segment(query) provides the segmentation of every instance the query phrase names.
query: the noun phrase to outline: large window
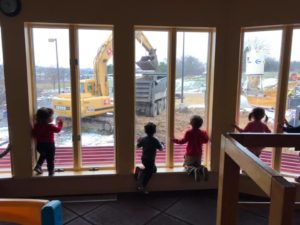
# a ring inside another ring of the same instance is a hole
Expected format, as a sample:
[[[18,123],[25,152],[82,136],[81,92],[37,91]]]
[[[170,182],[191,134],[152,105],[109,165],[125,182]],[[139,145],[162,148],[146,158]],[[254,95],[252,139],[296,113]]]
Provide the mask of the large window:
[[[115,164],[114,139],[113,61],[112,29],[93,26],[75,26],[75,32],[68,25],[64,26],[54,27],[56,25],[44,27],[33,25],[32,32],[34,64],[34,85],[36,92],[36,109],[43,107],[49,107],[54,109],[56,118],[63,118],[64,122],[64,127],[62,131],[55,136],[56,147],[55,168],[83,170],[96,170],[100,167],[112,168]],[[74,46],[75,51],[70,51],[70,46]],[[71,58],[75,59],[70,64]]]
[[[177,34],[176,71],[175,98],[175,118],[174,123],[175,127],[174,136],[177,138],[182,138],[186,130],[190,128],[189,122],[191,117],[194,115],[199,115],[203,118],[204,122],[201,129],[207,129],[207,115],[206,111],[207,101],[207,81],[208,71],[207,67],[209,60],[208,61],[209,32],[199,32],[195,31],[191,32],[179,31]],[[186,145],[174,145],[174,163],[180,165],[183,163],[185,150]],[[205,161],[206,144],[204,147],[203,145],[204,153],[201,160]]]
[[[9,134],[8,129],[7,112],[6,99],[5,80],[3,66],[3,62],[2,45],[0,44],[0,152],[3,152],[6,148],[9,142]],[[2,159],[1,157],[0,171],[6,171],[6,172],[11,170],[11,164],[10,155],[8,152]],[[1,29],[0,31],[0,43],[3,43],[2,42]]]
[[[201,129],[208,129],[207,109],[208,91],[208,86],[210,74],[210,65],[211,61],[210,57],[212,32],[208,29],[193,29],[189,30],[181,29],[174,29],[166,31],[160,30],[150,30],[136,29],[135,34],[136,41],[135,47],[136,63],[135,102],[136,116],[135,129],[136,141],[141,137],[145,136],[144,129],[144,125],[148,122],[154,122],[157,126],[157,130],[156,137],[162,142],[169,144],[169,139],[173,137],[171,133],[174,126],[174,136],[177,138],[182,138],[184,133],[189,127],[190,118],[194,115],[199,115],[205,120]],[[174,144],[173,149],[171,142],[163,152],[157,152],[156,163],[159,166],[182,166],[184,159],[186,145],[180,145]],[[207,164],[207,145],[203,146],[204,153],[202,159],[205,164]],[[170,65],[170,58],[168,57],[170,53],[176,55],[176,63],[174,60],[174,65]],[[136,163],[140,165],[141,154],[141,150],[137,150],[136,159]],[[170,96],[166,95],[169,93],[168,87],[175,91]],[[167,106],[174,106],[174,110],[169,111]],[[170,74],[168,68],[173,68],[173,74]],[[176,43],[170,36],[176,36]],[[174,46],[174,49],[168,49],[168,46]],[[174,35],[170,34],[175,31]],[[175,102],[169,102],[174,100],[175,98]]]
[[[56,150],[55,163],[56,169],[61,167],[66,168],[72,167],[73,163],[72,136],[72,116],[70,98],[71,82],[70,78],[69,53],[69,32],[67,28],[37,28],[32,28],[33,40],[33,44],[35,76],[36,104],[36,109],[43,107],[53,108],[55,115],[55,119],[59,117],[64,118],[64,127],[62,131],[55,136]],[[55,104],[58,100],[62,104]]]
[[[141,137],[145,136],[144,129],[144,125],[149,122],[155,123],[157,127],[157,132],[155,136],[162,142],[166,143],[167,133],[167,104],[168,98],[167,94],[168,74],[168,37],[169,33],[166,31],[159,31],[153,30],[149,31],[141,30],[136,30],[135,33],[136,42],[135,47],[136,72],[135,77],[135,102],[136,118],[135,127],[136,140]],[[165,165],[166,161],[166,154],[165,150],[162,152],[158,152],[156,160],[157,165]],[[141,154],[141,150],[137,150],[136,159],[136,163],[140,164]]]
[[[248,122],[248,115],[254,107],[264,107],[269,118],[268,125],[271,130],[274,130],[274,124],[276,100],[278,86],[278,82],[280,59],[280,55],[282,34],[282,30],[273,30],[271,31],[262,31],[244,32],[242,67],[241,85],[240,106],[240,111],[239,126],[243,129]]]
[[[111,30],[83,28],[78,30],[79,50],[80,85],[81,131],[82,148],[81,152],[82,160],[82,166],[92,169],[96,167],[113,166],[115,162],[114,153],[114,119],[113,115],[114,111],[113,102],[113,57],[112,34]]]
[[[281,48],[282,30],[267,30],[265,31],[247,31],[243,32],[243,49],[241,75],[241,87],[239,119],[239,127],[243,129],[249,121],[248,116],[254,107],[260,107],[264,108],[269,120],[266,123],[270,130],[274,131],[274,122],[276,110],[276,101],[278,90],[279,71]],[[260,157],[264,162],[270,165],[272,156],[272,148],[264,148]]]
[[[276,130],[274,127],[274,122],[276,110],[276,102],[278,90],[279,70],[281,51],[282,30],[266,30],[264,31],[247,31],[243,32],[243,40],[241,76],[241,87],[239,119],[239,127],[243,129],[249,121],[248,116],[254,107],[261,107],[265,109],[266,114],[268,117],[267,125],[272,131]],[[264,148],[260,156],[263,161],[271,166],[272,152],[272,148]]]
[[[300,50],[300,29],[294,29],[293,32],[291,58],[288,81],[287,104],[286,110],[285,117],[290,125],[295,127],[300,126],[300,116],[299,118],[300,112],[300,54],[299,56]],[[293,174],[298,174],[300,170],[299,151],[295,151],[295,148],[283,148],[281,160],[281,172]]]

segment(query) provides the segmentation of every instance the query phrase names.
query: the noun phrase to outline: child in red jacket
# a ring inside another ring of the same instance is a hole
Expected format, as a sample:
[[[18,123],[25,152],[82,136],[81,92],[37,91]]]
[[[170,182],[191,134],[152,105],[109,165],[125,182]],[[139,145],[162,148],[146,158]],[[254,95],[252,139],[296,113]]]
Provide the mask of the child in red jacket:
[[[42,167],[45,160],[47,161],[47,165],[49,177],[54,175],[54,164],[55,150],[54,133],[59,133],[63,127],[63,121],[59,118],[57,126],[52,124],[54,111],[50,108],[41,107],[43,108],[38,109],[36,115],[36,121],[33,128],[32,132],[34,137],[36,141],[36,149],[40,155],[34,170],[38,174],[43,174]]]
[[[209,138],[208,137],[207,132],[200,129],[203,123],[203,119],[199,116],[195,115],[191,117],[190,122],[192,128],[186,131],[183,138],[181,139],[173,139],[173,142],[177,144],[182,144],[187,143],[186,150],[184,158],[184,166],[189,175],[190,174],[194,173],[195,179],[197,181],[203,176],[204,180],[208,180],[208,171],[206,167],[202,165],[201,166],[202,152],[202,145],[208,142]]]

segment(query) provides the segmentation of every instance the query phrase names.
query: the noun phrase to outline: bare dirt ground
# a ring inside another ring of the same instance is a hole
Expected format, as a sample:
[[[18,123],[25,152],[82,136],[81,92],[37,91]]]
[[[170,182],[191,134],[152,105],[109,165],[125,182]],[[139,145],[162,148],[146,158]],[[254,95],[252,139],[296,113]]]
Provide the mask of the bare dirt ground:
[[[191,116],[195,115],[199,115],[204,116],[204,108],[199,108],[199,105],[204,105],[204,94],[198,94],[186,94],[182,104],[180,104],[180,99],[176,99],[175,108],[175,127],[174,136],[177,138],[181,138],[185,130],[189,127],[189,123]],[[168,128],[167,127],[167,109],[159,115],[155,117],[136,116],[136,138],[146,135],[144,133],[144,125],[149,122],[154,122],[157,126],[157,130],[156,137],[161,141],[166,142],[167,132]],[[187,106],[192,106],[196,106],[191,108]]]

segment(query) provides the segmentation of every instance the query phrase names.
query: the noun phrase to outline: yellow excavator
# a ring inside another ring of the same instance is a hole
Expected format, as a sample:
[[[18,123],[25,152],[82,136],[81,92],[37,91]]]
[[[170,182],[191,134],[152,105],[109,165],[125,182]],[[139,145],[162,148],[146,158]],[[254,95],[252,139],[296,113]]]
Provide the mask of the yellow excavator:
[[[113,51],[113,44],[112,46],[113,38],[111,34],[101,47],[100,47],[94,60],[94,79],[80,79],[80,104],[82,128],[85,129],[90,129],[99,131],[104,134],[108,134],[112,133],[114,129],[113,116],[113,99],[109,94],[109,90],[107,68],[107,61],[111,58]],[[152,46],[143,32],[137,31],[134,36],[148,52],[148,56],[143,56],[137,64],[142,70],[151,71],[155,71],[158,66],[156,51]],[[67,118],[65,119],[71,118],[72,114],[71,101],[71,93],[61,93],[52,99],[52,103],[55,114],[60,117]]]
[[[252,86],[252,88],[249,88],[250,84],[245,90],[244,88],[243,93],[246,97],[249,104],[258,107],[268,108],[272,108],[274,109],[276,104],[277,88],[277,83],[273,82],[275,83],[269,85],[263,86],[262,85],[256,86]],[[292,80],[290,79],[288,83],[288,96],[287,108],[289,109],[297,107],[300,103],[300,80]],[[256,80],[259,77],[255,77]]]

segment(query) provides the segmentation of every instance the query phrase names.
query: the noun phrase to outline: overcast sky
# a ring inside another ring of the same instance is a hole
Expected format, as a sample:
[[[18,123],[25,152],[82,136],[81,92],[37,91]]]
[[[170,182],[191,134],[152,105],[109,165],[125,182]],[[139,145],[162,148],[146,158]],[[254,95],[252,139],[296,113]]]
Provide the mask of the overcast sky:
[[[49,37],[57,40],[59,66],[64,67],[68,67],[69,63],[69,44],[68,29],[50,29],[34,28],[34,48],[35,64],[39,66],[49,66],[56,67],[56,57],[55,42],[49,42]],[[81,68],[93,68],[93,61],[98,49],[105,41],[111,32],[110,30],[86,30],[81,29],[79,32],[79,60]],[[206,63],[207,59],[208,43],[208,33],[202,32],[185,32],[185,39],[184,52],[186,56],[189,55],[198,58],[201,62]],[[252,40],[256,38],[263,41],[269,45],[270,52],[269,56],[278,60],[280,56],[281,40],[281,31],[263,31],[259,32],[247,32],[245,35],[245,39]],[[157,48],[158,61],[166,61],[168,49],[168,33],[165,31],[143,31],[154,48]],[[300,29],[294,30],[292,53],[291,59],[293,60],[300,61],[300,33]],[[177,58],[181,58],[183,50],[183,37],[182,32],[178,32],[177,41]],[[140,57],[147,54],[146,50],[136,40],[136,60],[140,60]],[[2,54],[0,54],[0,65],[3,61]],[[2,47],[0,44],[0,52],[2,52]]]
[[[53,38],[57,40],[59,64],[61,66],[67,67],[69,62],[68,32],[67,29],[48,29],[34,28],[34,39],[35,64],[41,66],[56,66],[55,42],[48,42],[49,38]],[[93,62],[99,48],[106,40],[111,33],[111,31],[96,30],[86,30],[81,29],[79,32],[79,60],[81,68],[93,68]],[[184,51],[185,55],[191,55],[206,63],[207,59],[208,33],[201,32],[185,33],[185,42]],[[153,48],[157,49],[158,61],[167,61],[168,51],[168,32],[164,31],[144,31],[145,36],[147,37]],[[143,48],[141,43],[136,40],[136,62],[143,56],[148,54],[145,48]],[[182,55],[183,44],[182,32],[179,32],[178,37],[178,45],[177,54],[181,59]]]
[[[67,29],[52,29],[34,28],[33,34],[35,66],[49,66],[56,67],[56,49],[55,42],[50,42],[49,39],[56,39],[58,54],[59,67],[68,67],[69,63],[69,34]],[[111,32],[110,30],[91,30],[81,29],[79,32],[79,60],[81,68],[93,68],[93,62],[99,48],[107,39]],[[207,59],[208,37],[208,33],[204,32],[185,32],[185,39],[184,52],[185,56],[189,55],[198,58],[201,62],[206,63]],[[166,61],[168,56],[168,32],[164,31],[144,31],[145,36],[147,37],[153,48],[157,49],[158,61]],[[136,43],[136,61],[138,60],[143,56],[148,54],[147,52],[137,40]],[[177,39],[178,46],[177,47],[177,57],[182,58],[183,43],[182,32],[179,32]],[[2,63],[2,56],[0,59],[0,63]],[[107,62],[111,64],[111,61]]]

